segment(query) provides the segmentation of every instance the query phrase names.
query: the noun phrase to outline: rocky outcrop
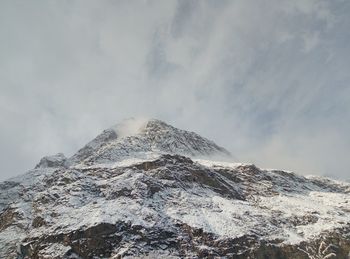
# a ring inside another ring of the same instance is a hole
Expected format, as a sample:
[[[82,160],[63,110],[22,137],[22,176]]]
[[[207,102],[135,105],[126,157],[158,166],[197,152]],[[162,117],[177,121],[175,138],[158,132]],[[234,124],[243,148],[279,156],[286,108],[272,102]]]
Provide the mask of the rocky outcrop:
[[[18,212],[16,212],[15,208],[12,208],[10,207],[6,209],[0,214],[0,231],[1,231],[16,223],[16,219],[17,219],[19,215]]]

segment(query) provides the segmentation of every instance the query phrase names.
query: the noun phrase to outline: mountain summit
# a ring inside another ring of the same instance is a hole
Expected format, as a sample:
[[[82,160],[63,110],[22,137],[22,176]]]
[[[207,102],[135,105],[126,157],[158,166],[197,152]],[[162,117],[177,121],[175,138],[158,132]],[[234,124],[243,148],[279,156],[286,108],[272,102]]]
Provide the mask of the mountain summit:
[[[137,158],[145,158],[150,155],[153,156],[156,154],[178,154],[193,157],[218,157],[222,156],[227,158],[231,155],[228,151],[209,140],[200,136],[196,133],[178,129],[169,125],[162,121],[154,119],[144,120],[146,119],[129,119],[104,131],[80,150],[69,160],[69,164],[74,164],[81,163],[88,164],[117,162],[130,157]]]
[[[70,158],[60,154],[43,157],[36,167],[23,175],[0,183],[0,258],[36,259],[81,258],[277,258],[305,259],[310,258],[348,258],[350,249],[350,184],[320,177],[307,177],[279,170],[262,170],[251,164],[213,161],[213,157],[230,158],[229,152],[195,133],[177,129],[159,120],[140,120],[130,119],[104,131]]]

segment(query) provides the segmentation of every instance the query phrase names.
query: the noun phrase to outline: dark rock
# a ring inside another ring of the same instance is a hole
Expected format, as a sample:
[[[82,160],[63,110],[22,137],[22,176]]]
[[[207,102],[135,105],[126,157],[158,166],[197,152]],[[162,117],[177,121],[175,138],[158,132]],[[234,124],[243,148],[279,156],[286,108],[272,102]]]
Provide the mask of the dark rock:
[[[44,219],[45,218],[43,218],[39,216],[37,217],[35,217],[32,222],[32,227],[36,228],[46,225],[46,223]]]
[[[19,213],[14,210],[16,209],[10,208],[6,208],[0,215],[0,231],[4,230],[5,229],[13,224],[15,224],[19,217]]]

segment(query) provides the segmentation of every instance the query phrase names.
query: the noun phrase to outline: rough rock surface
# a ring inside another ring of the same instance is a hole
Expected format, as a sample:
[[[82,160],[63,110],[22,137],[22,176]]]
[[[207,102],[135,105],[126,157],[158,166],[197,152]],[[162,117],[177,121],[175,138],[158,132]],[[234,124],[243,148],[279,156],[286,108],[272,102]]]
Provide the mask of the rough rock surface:
[[[19,177],[0,183],[0,258],[217,258],[348,258],[350,247],[350,184],[319,177],[306,177],[278,170],[262,170],[253,165],[213,161],[202,157],[220,154],[228,158],[229,154],[226,150],[194,133],[179,130],[157,120],[144,122],[131,136],[120,130],[120,126],[105,131],[70,158],[59,155],[59,159],[43,159],[36,168]]]

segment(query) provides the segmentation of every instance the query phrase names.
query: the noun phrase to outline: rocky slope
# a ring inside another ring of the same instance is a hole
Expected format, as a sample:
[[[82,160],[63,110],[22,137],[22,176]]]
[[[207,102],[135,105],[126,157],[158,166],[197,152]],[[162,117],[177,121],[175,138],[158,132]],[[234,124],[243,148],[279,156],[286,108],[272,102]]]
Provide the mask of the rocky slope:
[[[0,258],[222,258],[348,258],[350,247],[350,184],[317,177],[305,177],[289,172],[259,169],[253,165],[212,161],[208,156],[229,158],[229,153],[214,143],[194,133],[177,129],[158,120],[142,121],[128,121],[105,131],[68,159],[62,154],[43,158],[34,169],[19,177],[0,183]]]

